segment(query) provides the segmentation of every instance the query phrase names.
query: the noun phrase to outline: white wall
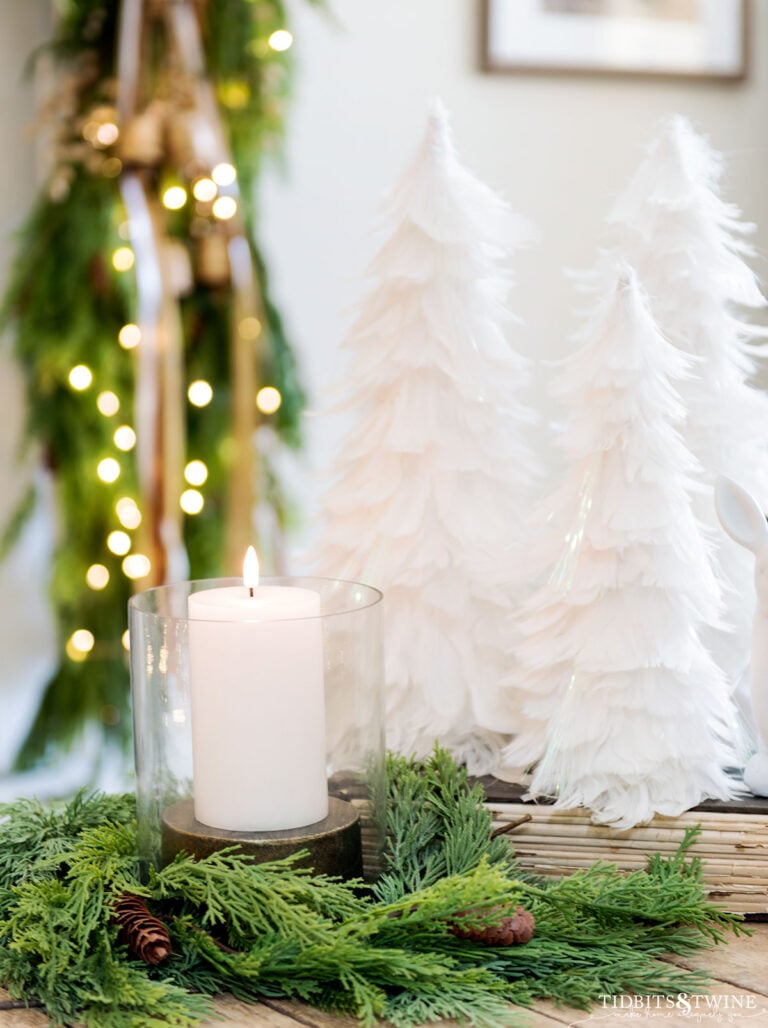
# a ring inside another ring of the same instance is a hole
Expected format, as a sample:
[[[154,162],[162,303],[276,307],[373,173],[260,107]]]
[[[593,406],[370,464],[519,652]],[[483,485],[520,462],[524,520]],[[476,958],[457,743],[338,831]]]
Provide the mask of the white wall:
[[[34,196],[37,175],[35,163],[35,143],[30,127],[35,115],[32,80],[24,74],[28,54],[44,39],[46,4],[41,0],[20,4],[10,0],[0,0],[0,94],[3,98],[0,119],[0,145],[3,158],[0,162],[0,284],[4,289],[15,247],[14,235],[29,208]],[[18,491],[14,471],[21,411],[21,378],[7,354],[7,339],[0,353],[0,409],[3,413],[0,439],[0,520],[2,524]]]
[[[49,545],[38,515],[24,533],[22,544],[0,568],[0,768],[1,773],[12,760],[14,747],[35,713],[39,692],[52,663],[52,624],[45,597]],[[46,37],[51,5],[45,0],[0,0],[0,94],[3,98],[0,119],[0,263],[0,289],[4,290],[15,247],[15,234],[33,200],[37,181],[35,143],[30,127],[35,115],[33,87],[24,70],[28,56]],[[0,527],[4,525],[27,479],[19,465],[19,443],[23,417],[21,375],[9,355],[7,338],[0,349]]]
[[[606,212],[636,164],[658,118],[674,110],[688,115],[729,158],[724,190],[761,228],[757,241],[763,255],[768,248],[768,3],[753,3],[750,76],[744,84],[676,83],[596,77],[487,75],[478,70],[480,11],[475,0],[328,0],[334,17],[294,2],[295,51],[299,69],[287,140],[287,173],[271,177],[263,193],[264,236],[277,295],[299,350],[315,405],[322,403],[323,385],[340,370],[336,346],[349,317],[344,312],[361,295],[360,275],[374,243],[371,237],[381,196],[395,179],[418,141],[429,99],[438,93],[452,112],[458,148],[466,164],[539,225],[540,245],[519,257],[512,305],[528,324],[519,346],[534,358],[560,355],[573,325],[573,295],[561,269],[588,266],[593,259]],[[311,425],[309,468],[323,468],[339,430],[331,424]],[[309,497],[309,521],[318,482],[296,475],[293,487]],[[759,260],[758,272],[768,279],[765,260]],[[544,404],[540,380],[537,399]]]

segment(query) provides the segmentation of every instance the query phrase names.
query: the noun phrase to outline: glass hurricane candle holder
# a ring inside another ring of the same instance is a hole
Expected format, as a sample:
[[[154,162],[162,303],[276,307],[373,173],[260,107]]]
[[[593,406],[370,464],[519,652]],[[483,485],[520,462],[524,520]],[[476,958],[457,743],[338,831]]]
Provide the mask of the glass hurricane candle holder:
[[[316,578],[272,577],[250,588],[240,579],[193,581],[150,589],[135,595],[129,602],[130,654],[140,853],[144,859],[159,866],[183,849],[199,856],[235,843],[258,860],[273,859],[308,848],[307,863],[326,873],[376,875],[381,840],[379,811],[375,800],[384,765],[383,676],[380,591],[359,583]]]

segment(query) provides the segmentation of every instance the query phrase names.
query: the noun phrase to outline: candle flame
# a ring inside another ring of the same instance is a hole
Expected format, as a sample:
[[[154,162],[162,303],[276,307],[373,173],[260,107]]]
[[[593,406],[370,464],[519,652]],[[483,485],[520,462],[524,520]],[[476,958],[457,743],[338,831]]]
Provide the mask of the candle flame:
[[[253,546],[249,546],[246,553],[243,564],[243,582],[245,587],[252,591],[259,583],[259,576],[260,570],[258,557]]]

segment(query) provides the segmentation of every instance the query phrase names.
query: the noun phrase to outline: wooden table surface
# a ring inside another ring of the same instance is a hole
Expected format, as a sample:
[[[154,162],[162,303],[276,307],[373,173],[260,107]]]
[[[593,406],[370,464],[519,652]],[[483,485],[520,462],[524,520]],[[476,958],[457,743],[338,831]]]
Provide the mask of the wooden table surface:
[[[595,1007],[591,1013],[566,1008],[559,1009],[549,1002],[538,1003],[523,1021],[531,1028],[557,1028],[564,1025],[593,1025],[597,1028],[629,1028],[639,1020],[654,1021],[665,1028],[691,1028],[708,1025],[729,1024],[737,1028],[768,1028],[768,924],[755,924],[752,937],[740,937],[725,945],[706,951],[694,958],[675,958],[675,963],[688,968],[707,969],[713,973],[715,983],[707,998],[701,997],[689,1011],[682,1005],[679,1010],[641,1008],[634,1012]],[[277,1000],[250,1006],[229,997],[222,997],[216,1003],[216,1017],[205,1022],[205,1028],[321,1028],[355,1028],[357,1022],[348,1018],[333,1017],[300,1003]],[[48,1028],[48,1019],[40,1010],[0,1010],[0,1027],[5,1028]],[[0,1001],[8,997],[0,989]]]

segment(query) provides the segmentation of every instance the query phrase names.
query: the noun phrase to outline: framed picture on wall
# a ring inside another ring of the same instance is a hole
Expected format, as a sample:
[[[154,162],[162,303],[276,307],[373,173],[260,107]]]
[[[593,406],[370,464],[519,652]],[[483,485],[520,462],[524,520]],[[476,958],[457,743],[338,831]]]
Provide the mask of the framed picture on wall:
[[[746,0],[483,0],[483,69],[495,72],[566,72],[736,80],[745,77],[747,61]]]

